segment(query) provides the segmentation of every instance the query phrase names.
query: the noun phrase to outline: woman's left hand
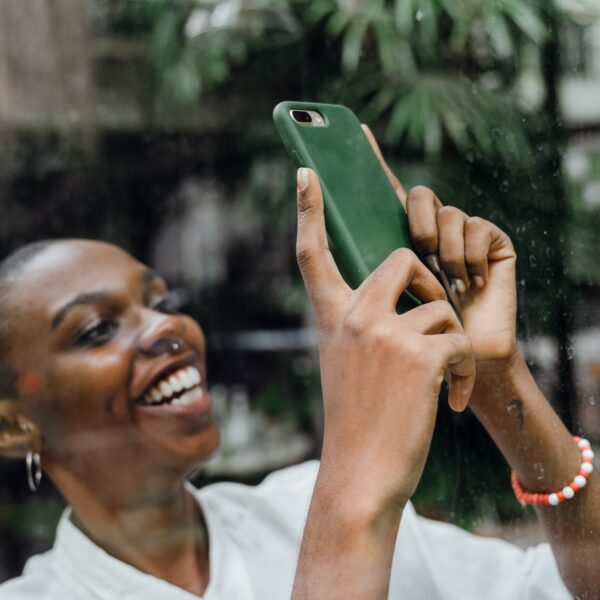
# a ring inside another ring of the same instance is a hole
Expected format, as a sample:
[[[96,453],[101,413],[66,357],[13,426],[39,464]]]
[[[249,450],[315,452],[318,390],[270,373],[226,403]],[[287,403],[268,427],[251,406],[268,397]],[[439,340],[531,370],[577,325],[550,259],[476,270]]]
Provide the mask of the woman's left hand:
[[[507,234],[491,222],[478,217],[470,217],[458,208],[443,205],[432,190],[423,186],[415,187],[407,193],[387,165],[370,130],[364,125],[364,131],[407,212],[412,240],[416,251],[432,271],[442,270],[459,296],[462,304],[461,316],[465,331],[471,341],[476,360],[496,363],[500,365],[509,364],[517,352],[515,319],[516,315],[516,284],[515,277],[516,255],[511,241]]]

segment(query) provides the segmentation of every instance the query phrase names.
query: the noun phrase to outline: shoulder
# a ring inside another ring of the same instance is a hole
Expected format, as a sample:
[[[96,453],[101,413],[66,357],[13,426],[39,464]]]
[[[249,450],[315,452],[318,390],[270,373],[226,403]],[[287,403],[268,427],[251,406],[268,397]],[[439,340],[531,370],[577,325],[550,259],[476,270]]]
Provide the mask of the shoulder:
[[[50,600],[56,597],[54,594],[55,588],[52,566],[53,556],[53,551],[51,550],[43,554],[37,555],[29,559],[24,568],[23,575],[0,584],[0,599],[5,600]]]
[[[220,483],[207,486],[195,492],[201,504],[222,522],[233,524],[237,527],[244,522],[253,526],[268,527],[276,526],[283,527],[293,532],[302,531],[319,468],[319,461],[310,461],[271,473],[259,485],[251,486],[235,483]]]
[[[271,473],[259,484],[254,486],[228,482],[213,484],[195,491],[196,495],[202,499],[208,499],[217,498],[234,504],[241,502],[245,503],[254,499],[279,499],[283,496],[303,496],[312,494],[319,468],[319,461],[309,461]]]
[[[474,535],[455,525],[431,520],[417,515],[410,504],[404,512],[395,552],[395,573],[392,577],[392,589],[399,585],[410,570],[412,583],[428,591],[428,598],[445,598],[444,589],[451,588],[457,592],[456,598],[485,597],[489,600],[502,600],[508,597],[523,600],[563,600],[572,598],[561,579],[552,551],[548,543],[524,549],[498,538]]]

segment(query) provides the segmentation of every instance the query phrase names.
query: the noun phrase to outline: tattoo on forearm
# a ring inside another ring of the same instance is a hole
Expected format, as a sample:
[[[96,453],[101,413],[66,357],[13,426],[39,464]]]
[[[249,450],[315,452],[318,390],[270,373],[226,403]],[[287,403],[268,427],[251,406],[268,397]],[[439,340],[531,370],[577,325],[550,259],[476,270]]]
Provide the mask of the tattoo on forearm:
[[[518,399],[514,399],[507,405],[507,412],[511,415],[518,419],[519,423],[519,429],[522,431],[524,427],[524,421],[525,419],[523,409],[523,402]]]

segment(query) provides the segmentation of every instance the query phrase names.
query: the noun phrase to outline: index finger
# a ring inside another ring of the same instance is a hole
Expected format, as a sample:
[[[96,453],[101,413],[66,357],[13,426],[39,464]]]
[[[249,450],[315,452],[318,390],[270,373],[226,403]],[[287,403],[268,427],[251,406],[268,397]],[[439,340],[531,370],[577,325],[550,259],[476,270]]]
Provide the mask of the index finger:
[[[431,336],[432,340],[441,344],[445,352],[447,368],[450,373],[449,382],[448,402],[452,409],[458,412],[465,411],[475,384],[476,368],[472,346],[469,338],[463,333],[457,332],[438,334]]]
[[[369,127],[365,124],[361,124],[362,129],[388,178],[398,197],[406,211],[406,199],[407,195],[401,183],[389,167],[374,136]]]
[[[324,317],[339,306],[341,298],[351,291],[339,272],[329,248],[325,224],[323,199],[318,176],[309,168],[299,168],[297,174],[297,190],[298,224],[296,247],[296,254],[299,267],[314,308],[317,320],[323,322]]]

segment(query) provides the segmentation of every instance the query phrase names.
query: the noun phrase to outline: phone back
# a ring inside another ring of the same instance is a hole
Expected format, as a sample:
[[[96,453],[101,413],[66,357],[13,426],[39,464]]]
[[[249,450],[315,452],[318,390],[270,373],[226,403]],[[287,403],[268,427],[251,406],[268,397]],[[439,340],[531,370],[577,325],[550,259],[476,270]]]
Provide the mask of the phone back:
[[[286,101],[278,104],[274,110],[274,122],[287,150],[298,166],[307,166],[316,171],[320,179],[324,197],[326,226],[335,258],[349,284],[356,287],[397,247],[411,247],[407,218],[398,198],[367,139],[355,114],[345,106],[316,103]],[[322,116],[326,124],[321,127],[304,125],[296,122],[289,113],[293,110],[317,110]],[[418,301],[411,296],[414,306]]]

